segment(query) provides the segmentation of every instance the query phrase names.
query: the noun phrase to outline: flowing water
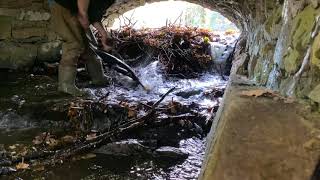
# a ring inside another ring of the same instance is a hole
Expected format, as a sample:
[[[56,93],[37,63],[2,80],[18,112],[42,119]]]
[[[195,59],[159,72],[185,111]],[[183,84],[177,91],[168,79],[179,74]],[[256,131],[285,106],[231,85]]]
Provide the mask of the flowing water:
[[[33,178],[38,177],[43,177],[56,180],[63,179],[197,179],[204,156],[205,148],[205,137],[195,136],[181,139],[178,145],[180,149],[187,151],[189,155],[187,159],[177,161],[177,160],[164,161],[153,157],[137,157],[133,156],[125,157],[110,156],[98,154],[95,158],[86,159],[75,161],[71,161],[44,171],[32,173]],[[173,100],[184,105],[188,105],[195,104],[198,112],[209,117],[211,114],[210,110],[218,105],[222,97],[213,97],[207,95],[214,89],[221,89],[225,88],[227,81],[222,79],[220,75],[210,72],[204,74],[195,79],[187,79],[171,78],[165,77],[161,69],[159,62],[156,61],[144,66],[134,68],[142,82],[151,90],[147,92],[140,87],[130,87],[128,79],[124,78],[117,78],[115,84],[106,88],[88,89],[98,98],[102,97],[109,93],[107,100],[117,101],[136,102],[155,102],[165,93],[170,89],[176,87],[175,91],[167,97],[162,103],[167,104]],[[35,122],[26,115],[17,114],[10,106],[17,106],[30,103],[31,99],[39,99],[42,95],[45,100],[49,93],[41,94],[43,87],[50,87],[51,82],[47,81],[36,84],[28,84],[24,77],[16,80],[13,84],[11,78],[1,82],[0,90],[6,94],[0,95],[1,102],[7,102],[0,105],[0,144],[21,143],[21,144],[29,142],[49,121],[44,119],[42,123],[38,121]],[[31,87],[31,90],[21,88],[21,83],[25,87]],[[26,97],[27,91],[32,98]],[[56,97],[51,94],[50,98]]]
[[[179,144],[179,148],[184,149],[189,155],[187,159],[181,160],[163,161],[158,159],[147,157],[115,157],[98,154],[94,159],[87,159],[73,162],[73,161],[68,162],[44,172],[32,173],[33,177],[45,177],[48,179],[196,179],[200,172],[201,164],[204,157],[205,147],[205,137],[193,137],[182,139]],[[156,61],[144,67],[135,68],[143,83],[150,88],[149,92],[144,91],[141,87],[131,88],[116,85],[106,88],[90,89],[97,97],[102,96],[111,91],[108,99],[117,100],[124,100],[130,102],[142,102],[157,101],[159,97],[173,87],[177,89],[162,102],[165,104],[173,100],[185,105],[194,103],[198,105],[198,110],[205,114],[210,115],[209,109],[218,105],[219,97],[218,99],[206,96],[206,93],[216,88],[224,88],[226,85],[226,81],[222,80],[220,76],[208,73],[203,75],[196,79],[188,79],[166,78],[160,70],[158,61]],[[0,134],[1,144],[19,143],[23,144],[29,142],[37,135],[39,123],[36,123],[12,112],[7,112],[1,116],[0,125],[3,129]],[[12,95],[11,100],[15,100],[19,96],[24,101],[23,95],[19,94]],[[122,79],[122,84],[128,84]],[[22,128],[25,130],[16,130]]]

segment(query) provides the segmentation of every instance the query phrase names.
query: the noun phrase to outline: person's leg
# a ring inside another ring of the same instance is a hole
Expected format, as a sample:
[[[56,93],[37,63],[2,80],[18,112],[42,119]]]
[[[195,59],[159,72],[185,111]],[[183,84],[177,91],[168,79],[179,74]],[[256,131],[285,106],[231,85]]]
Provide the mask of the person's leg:
[[[80,96],[85,94],[84,92],[78,89],[75,85],[76,73],[77,75],[76,69],[78,61],[80,55],[84,49],[84,45],[82,33],[83,33],[80,25],[76,17],[71,14],[68,10],[54,2],[52,9],[52,27],[55,32],[63,39],[62,50],[62,58],[60,62],[59,69],[59,86],[58,90],[63,92],[77,96]]]
[[[86,61],[86,67],[89,74],[91,78],[92,79],[91,84],[99,86],[106,85],[110,83],[111,79],[112,78],[110,78],[104,74],[104,68],[103,68],[101,60],[96,57],[92,50],[87,49],[85,55],[84,54]]]

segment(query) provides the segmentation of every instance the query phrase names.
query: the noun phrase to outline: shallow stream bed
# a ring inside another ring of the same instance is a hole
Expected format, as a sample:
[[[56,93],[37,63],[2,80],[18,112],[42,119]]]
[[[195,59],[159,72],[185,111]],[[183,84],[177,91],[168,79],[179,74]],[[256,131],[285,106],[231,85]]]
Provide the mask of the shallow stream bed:
[[[133,116],[142,116],[146,114],[146,108],[156,101],[170,89],[175,88],[173,92],[169,94],[159,106],[160,113],[156,113],[158,119],[169,119],[170,123],[158,124],[144,127],[136,131],[119,137],[116,141],[140,141],[148,151],[136,153],[127,153],[121,156],[102,151],[94,154],[84,155],[45,169],[31,169],[3,177],[9,179],[16,177],[27,179],[35,179],[39,178],[50,179],[184,179],[197,179],[204,156],[207,133],[210,129],[213,118],[222,98],[228,80],[213,72],[207,72],[194,79],[183,79],[165,76],[159,61],[154,61],[134,68],[138,76],[149,91],[145,91],[142,87],[137,86],[128,79],[115,73],[110,73],[115,83],[107,87],[95,88],[88,86],[83,82],[87,82],[86,75],[81,72],[78,84],[84,86],[92,95],[89,99],[93,102],[98,102],[105,105],[106,109],[91,107],[90,111],[93,121],[90,125],[90,129],[97,131],[107,128],[114,128],[113,124],[128,120],[130,108],[134,107],[135,112]],[[66,133],[69,119],[67,110],[79,99],[63,95],[57,92],[57,81],[54,76],[27,74],[18,74],[7,72],[1,72],[0,91],[0,152],[6,150],[11,147],[32,146],[32,141],[43,132],[60,133]],[[159,150],[169,148],[169,158],[154,154]],[[174,151],[183,152],[183,158],[176,158]],[[16,149],[11,149],[10,153]]]
[[[160,107],[176,102],[183,106],[194,109],[192,110],[201,115],[200,122],[189,124],[184,121],[159,128],[147,129],[145,133],[140,131],[138,134],[130,134],[125,137],[146,141],[157,141],[156,148],[163,146],[170,146],[181,149],[189,155],[185,158],[179,159],[170,159],[159,158],[149,155],[139,154],[141,155],[120,156],[106,155],[102,153],[98,153],[93,157],[74,160],[49,168],[40,171],[28,170],[24,173],[18,174],[14,174],[8,178],[18,176],[24,179],[44,177],[46,179],[164,179],[197,179],[200,172],[201,164],[204,157],[205,147],[205,136],[208,130],[204,128],[201,124],[205,124],[205,120],[212,120],[212,116],[219,105],[226,83],[220,76],[213,73],[202,74],[198,79],[185,79],[169,78],[165,77],[159,69],[159,64],[157,61],[143,67],[137,67],[136,70],[143,83],[151,90],[147,92],[140,87],[130,86],[126,79],[116,79],[114,85],[106,88],[86,88],[94,94],[93,99],[99,99],[109,94],[104,101],[108,102],[111,101],[115,103],[126,102],[131,105],[156,101],[171,88],[176,87],[175,91],[168,96],[161,104]],[[65,117],[63,113],[56,113],[59,106],[56,104],[64,104],[73,99],[56,93],[56,80],[46,76],[26,75],[15,75],[15,77],[6,77],[1,83],[0,88],[1,92],[0,98],[2,102],[0,106],[0,144],[5,146],[15,144],[28,144],[40,133],[52,128],[56,129],[63,128],[63,121],[57,121],[57,119]],[[105,126],[99,119],[96,119],[93,124],[94,129],[99,129],[100,126]],[[177,126],[178,123],[182,124],[183,128]]]

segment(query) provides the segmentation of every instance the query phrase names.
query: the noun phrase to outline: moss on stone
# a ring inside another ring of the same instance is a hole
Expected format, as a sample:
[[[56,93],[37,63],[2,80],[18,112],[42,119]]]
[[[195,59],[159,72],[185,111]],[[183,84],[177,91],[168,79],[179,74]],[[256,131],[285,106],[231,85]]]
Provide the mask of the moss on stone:
[[[311,61],[312,65],[317,66],[319,69],[320,67],[320,34],[318,34],[313,43],[312,48]]]
[[[275,46],[275,45],[271,43],[268,43],[264,45],[262,49],[262,54],[266,54],[270,51],[272,51],[273,53]]]
[[[259,84],[264,85],[266,84],[269,76],[269,74],[272,68],[272,60],[274,49],[275,48],[274,44],[269,42],[263,45],[259,53],[260,55],[257,59],[257,63],[254,70],[254,80],[259,83]]]
[[[272,15],[269,17],[267,19],[265,23],[265,27],[266,31],[270,34],[272,33],[273,26],[280,23],[280,22],[282,18],[281,14],[282,12],[282,6],[280,6],[272,11]]]
[[[320,10],[314,9],[310,4],[293,19],[293,24],[291,34],[292,40],[292,44],[294,48],[300,51],[305,51],[306,47],[310,41],[311,37],[311,32],[314,26],[315,21],[315,17],[318,15]]]
[[[320,84],[314,88],[310,93],[308,96],[311,100],[315,102],[320,103]]]
[[[287,54],[288,55],[284,57],[284,67],[285,71],[289,74],[291,74],[295,73],[299,66],[303,56],[302,55],[300,52],[294,49],[293,50],[289,50]]]
[[[12,19],[14,18],[7,16],[0,16],[0,40],[3,39],[7,39],[11,38]]]

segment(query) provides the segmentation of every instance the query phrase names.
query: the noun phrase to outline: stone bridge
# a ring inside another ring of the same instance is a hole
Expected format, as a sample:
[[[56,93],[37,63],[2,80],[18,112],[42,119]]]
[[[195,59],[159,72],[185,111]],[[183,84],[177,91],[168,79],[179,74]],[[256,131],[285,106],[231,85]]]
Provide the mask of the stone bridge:
[[[320,111],[320,50],[319,17],[320,13],[319,0],[186,0],[219,12],[237,25],[242,32],[237,48],[232,71],[232,79],[224,99],[224,104],[220,109],[211,135],[208,143],[207,154],[200,179],[236,180],[241,179],[257,180],[261,179],[298,180],[311,178],[318,160],[320,144],[319,116],[314,115]],[[22,70],[30,69],[35,63],[46,61],[57,61],[59,57],[61,44],[59,38],[49,29],[50,13],[47,1],[41,0],[7,0],[0,2],[0,68],[6,68]],[[299,103],[289,103],[280,99],[252,98],[244,98],[237,92],[252,89],[252,84],[278,91],[281,95],[295,98]],[[106,20],[111,20],[118,15],[147,3],[155,2],[158,0],[118,0],[106,13]]]

